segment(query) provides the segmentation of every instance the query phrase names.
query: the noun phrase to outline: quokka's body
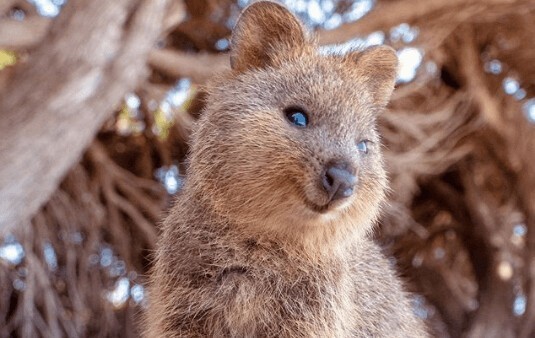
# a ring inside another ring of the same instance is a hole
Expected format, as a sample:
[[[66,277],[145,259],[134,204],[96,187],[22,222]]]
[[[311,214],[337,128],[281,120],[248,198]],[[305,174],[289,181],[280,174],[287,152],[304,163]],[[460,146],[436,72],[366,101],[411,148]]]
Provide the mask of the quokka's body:
[[[428,337],[423,324],[414,316],[408,299],[387,260],[369,237],[383,200],[387,183],[375,123],[377,115],[386,106],[394,86],[397,63],[395,51],[385,46],[340,55],[321,52],[296,18],[283,7],[273,2],[263,1],[249,6],[239,19],[232,37],[231,71],[215,79],[207,88],[206,107],[194,131],[185,185],[164,222],[151,276],[145,334],[149,337]]]

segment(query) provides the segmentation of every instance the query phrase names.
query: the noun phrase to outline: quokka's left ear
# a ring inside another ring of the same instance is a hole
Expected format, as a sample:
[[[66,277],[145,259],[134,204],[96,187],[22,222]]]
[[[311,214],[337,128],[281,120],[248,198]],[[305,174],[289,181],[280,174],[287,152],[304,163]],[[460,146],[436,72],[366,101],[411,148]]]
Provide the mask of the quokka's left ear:
[[[303,48],[308,43],[305,29],[298,19],[287,9],[283,6],[275,2],[269,1],[260,1],[252,4],[245,9],[239,18],[231,36],[231,50],[230,54],[231,66],[232,70],[243,71],[256,68],[263,68],[267,66],[273,65],[276,60],[283,60]]]
[[[359,77],[363,78],[365,82],[369,87],[374,99],[376,105],[383,107],[387,105],[389,101],[394,88],[397,74],[398,60],[395,50],[388,46],[383,45],[371,47],[363,51],[350,52],[346,57],[355,63],[356,71]]]

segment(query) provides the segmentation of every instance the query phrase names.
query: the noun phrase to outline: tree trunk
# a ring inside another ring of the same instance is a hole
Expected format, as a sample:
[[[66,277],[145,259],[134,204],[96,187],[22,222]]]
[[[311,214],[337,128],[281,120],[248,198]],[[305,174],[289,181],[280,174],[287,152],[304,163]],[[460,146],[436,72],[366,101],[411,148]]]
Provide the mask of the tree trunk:
[[[0,94],[0,163],[0,231],[14,227],[30,219],[55,190],[67,171],[79,158],[105,120],[109,118],[125,93],[135,88],[139,80],[146,75],[146,59],[160,32],[163,17],[168,0],[109,1],[103,0],[71,0],[51,28],[50,33],[31,55],[27,63],[20,63],[6,89]]]

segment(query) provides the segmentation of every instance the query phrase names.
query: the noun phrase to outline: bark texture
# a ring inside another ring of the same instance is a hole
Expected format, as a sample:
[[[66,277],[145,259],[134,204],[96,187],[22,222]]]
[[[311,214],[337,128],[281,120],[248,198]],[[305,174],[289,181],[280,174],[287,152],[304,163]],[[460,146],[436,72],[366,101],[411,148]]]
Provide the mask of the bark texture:
[[[69,2],[62,14],[54,23],[48,35],[30,56],[28,61],[17,66],[6,89],[0,93],[0,110],[2,114],[0,125],[0,159],[3,164],[0,170],[0,230],[16,227],[30,220],[56,189],[68,170],[80,157],[106,119],[110,117],[114,109],[124,94],[133,89],[142,77],[147,75],[145,64],[146,57],[158,38],[167,1],[74,1]]]

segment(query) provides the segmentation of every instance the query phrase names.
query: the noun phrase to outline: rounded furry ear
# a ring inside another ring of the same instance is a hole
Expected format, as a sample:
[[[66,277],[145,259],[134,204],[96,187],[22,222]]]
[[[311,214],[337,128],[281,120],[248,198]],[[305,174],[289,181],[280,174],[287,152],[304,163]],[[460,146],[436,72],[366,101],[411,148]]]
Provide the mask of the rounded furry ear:
[[[233,70],[242,71],[255,68],[262,68],[273,64],[278,59],[283,59],[294,53],[305,46],[306,42],[306,34],[302,25],[296,17],[285,7],[277,3],[270,1],[260,1],[252,4],[245,9],[239,18],[233,32],[231,39],[231,50],[230,55],[231,67]]]
[[[394,88],[397,74],[398,60],[395,50],[388,46],[382,45],[371,47],[363,51],[357,51],[349,53],[347,57],[356,64],[358,76],[363,78],[369,87],[374,99],[375,103],[379,106],[383,107],[387,105],[389,101]]]

